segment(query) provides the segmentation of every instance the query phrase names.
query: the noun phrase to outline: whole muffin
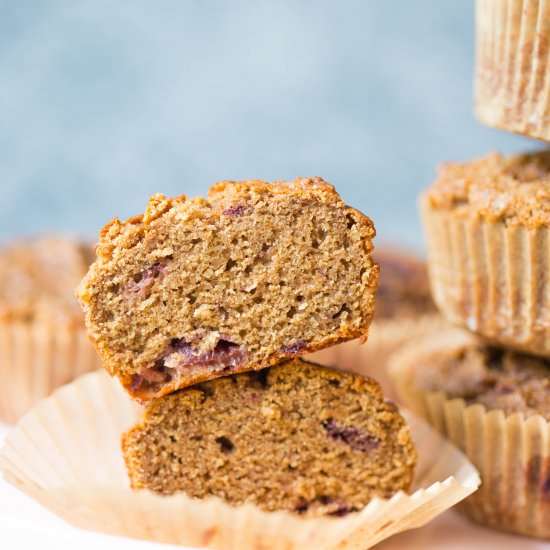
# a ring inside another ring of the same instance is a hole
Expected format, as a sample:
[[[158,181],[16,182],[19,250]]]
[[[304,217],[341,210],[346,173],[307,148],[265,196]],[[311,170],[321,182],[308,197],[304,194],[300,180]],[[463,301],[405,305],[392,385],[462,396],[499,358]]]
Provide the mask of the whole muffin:
[[[405,404],[424,417],[462,450],[479,470],[482,478],[482,487],[459,506],[460,510],[477,522],[497,529],[543,538],[550,538],[550,360],[494,347],[470,333],[457,329],[451,329],[445,333],[410,345],[392,358],[392,375]]]
[[[374,497],[388,498],[400,490],[407,491],[412,480],[416,456],[407,425],[394,406],[384,401],[379,385],[374,380],[318,366],[297,358],[261,371],[220,378],[151,401],[142,420],[122,437],[122,445],[132,487],[167,494],[183,491],[190,496],[201,498],[216,496],[233,505],[251,503],[266,511],[285,510],[309,517],[323,515],[342,516],[361,509]]]
[[[14,422],[35,403],[57,387],[71,381],[75,376],[99,367],[100,363],[86,336],[82,314],[72,291],[86,271],[92,256],[91,248],[65,237],[45,236],[32,240],[15,242],[0,249],[0,351],[0,421]]]
[[[472,330],[495,344],[543,356],[550,356],[550,150],[505,158],[495,153],[467,163],[446,163],[440,167],[436,181],[421,197],[420,205],[428,247],[428,263],[434,299],[442,313],[450,322]]]
[[[391,399],[398,399],[387,369],[389,357],[409,341],[414,340],[428,334],[445,330],[446,324],[437,310],[431,296],[426,264],[421,257],[396,247],[387,245],[376,249],[373,256],[380,266],[380,270],[373,321],[370,328],[368,344],[362,346],[358,340],[344,343],[312,354],[307,357],[321,364],[340,368],[375,378],[381,385],[386,396]]]
[[[550,6],[546,0],[477,0],[476,20],[477,34],[476,76],[475,80],[476,114],[480,121],[487,125],[545,140],[550,142],[550,63],[548,39],[550,35]]]

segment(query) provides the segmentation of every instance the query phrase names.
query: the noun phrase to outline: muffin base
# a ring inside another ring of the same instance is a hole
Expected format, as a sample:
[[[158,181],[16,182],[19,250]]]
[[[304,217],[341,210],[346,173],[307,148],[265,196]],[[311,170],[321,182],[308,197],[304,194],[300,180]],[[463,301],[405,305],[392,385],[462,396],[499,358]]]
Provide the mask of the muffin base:
[[[501,221],[492,222],[474,217],[456,215],[448,211],[431,208],[424,196],[420,205],[428,246],[428,264],[434,300],[445,317],[452,323],[469,329],[495,344],[546,357],[550,356],[550,233],[549,228],[541,225],[530,230],[521,225],[506,224]]]

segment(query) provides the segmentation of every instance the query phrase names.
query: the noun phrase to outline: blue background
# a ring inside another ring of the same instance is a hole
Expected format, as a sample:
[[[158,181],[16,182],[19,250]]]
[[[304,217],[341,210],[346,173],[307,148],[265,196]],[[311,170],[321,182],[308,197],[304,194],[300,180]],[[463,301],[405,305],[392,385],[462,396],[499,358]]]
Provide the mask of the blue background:
[[[92,237],[110,217],[125,218],[142,211],[151,193],[199,195],[218,179],[292,179],[297,176],[320,175],[335,185],[345,199],[372,217],[381,240],[422,247],[422,238],[416,210],[416,196],[433,178],[435,165],[442,160],[464,160],[497,149],[506,153],[537,148],[537,142],[482,127],[473,118],[474,2],[463,0],[350,0],[334,1],[94,0],[64,1],[0,0],[0,238],[46,231],[63,231]]]

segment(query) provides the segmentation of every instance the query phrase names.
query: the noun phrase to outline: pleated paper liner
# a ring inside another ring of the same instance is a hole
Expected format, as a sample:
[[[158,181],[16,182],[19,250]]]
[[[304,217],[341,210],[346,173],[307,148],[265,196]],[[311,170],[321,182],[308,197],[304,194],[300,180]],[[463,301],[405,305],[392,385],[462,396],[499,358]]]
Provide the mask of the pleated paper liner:
[[[530,229],[518,224],[506,224],[501,221],[492,222],[431,207],[424,195],[420,203],[428,250],[428,265],[434,300],[442,313],[450,322],[465,327],[496,344],[543,356],[550,356],[550,228],[543,225]]]
[[[458,505],[458,509],[476,522],[499,530],[541,538],[550,538],[550,423],[538,414],[527,418],[519,413],[506,416],[502,410],[488,410],[480,404],[467,404],[463,399],[447,397],[444,393],[423,391],[415,385],[412,366],[418,360],[416,345],[391,358],[391,375],[404,404],[428,422],[464,452],[480,472],[482,483],[480,489]]]
[[[374,499],[362,511],[339,518],[324,518],[305,519],[287,512],[264,512],[251,505],[232,507],[215,498],[201,501],[179,494],[164,498],[147,491],[131,492],[120,449],[120,434],[133,424],[140,415],[139,407],[129,400],[115,382],[101,371],[84,376],[57,391],[24,416],[7,438],[0,455],[0,467],[7,480],[56,514],[75,526],[101,532],[175,544],[233,550],[261,549],[314,550],[333,548],[346,549],[365,549],[396,533],[423,525],[473,492],[479,484],[478,473],[459,451],[423,422],[407,413],[419,460],[412,494],[398,493],[390,499]]]
[[[475,89],[477,118],[487,125],[545,140],[550,142],[550,59],[548,41],[550,34],[550,3],[546,0],[477,0],[476,16],[477,42]]]
[[[84,373],[100,368],[101,364],[94,349],[88,340],[83,326],[61,325],[44,322],[22,322],[0,321],[0,422],[13,423],[41,399],[51,394],[53,390],[69,382]]]
[[[374,378],[381,384],[386,398],[397,402],[398,397],[391,379],[388,373],[388,362],[392,354],[408,342],[424,336],[442,331],[446,328],[447,324],[439,314],[421,315],[417,318],[390,319],[373,322],[370,327],[368,341],[362,346],[358,340],[349,341],[318,351],[304,358],[323,365],[336,367]]]

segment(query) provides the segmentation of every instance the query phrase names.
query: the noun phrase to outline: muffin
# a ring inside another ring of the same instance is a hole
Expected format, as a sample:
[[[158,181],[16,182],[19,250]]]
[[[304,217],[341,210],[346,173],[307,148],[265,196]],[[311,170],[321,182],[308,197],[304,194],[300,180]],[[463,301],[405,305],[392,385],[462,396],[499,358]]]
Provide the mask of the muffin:
[[[379,386],[374,380],[325,368],[296,359],[263,370],[220,378],[151,401],[142,420],[122,437],[122,446],[132,487],[167,495],[180,491],[200,499],[215,495],[235,507],[249,502],[266,511],[285,510],[309,517],[323,515],[342,516],[361,509],[374,497],[388,498],[399,491],[407,491],[412,480],[416,456],[407,425],[394,406],[385,402]]]
[[[431,296],[426,264],[420,257],[391,246],[384,246],[375,250],[373,255],[375,260],[380,266],[380,271],[374,316],[369,332],[368,345],[360,346],[358,341],[347,342],[312,354],[307,358],[328,366],[335,366],[375,378],[381,385],[385,395],[392,400],[397,398],[387,367],[390,356],[407,342],[445,329],[446,324],[437,310]]]
[[[404,402],[415,412],[423,416],[465,453],[481,473],[482,487],[459,506],[460,510],[478,523],[497,529],[542,538],[550,538],[550,360],[513,351],[493,347],[474,335],[459,329],[451,329],[444,334],[410,345],[392,358],[392,373]]]
[[[73,294],[73,288],[86,272],[92,253],[90,248],[63,237],[46,236],[32,240],[17,242],[4,246],[0,251],[0,372],[2,382],[0,386],[0,420],[13,423],[36,402],[50,393],[55,388],[68,382],[81,373],[98,368],[100,364],[96,354],[86,337],[82,313]]]
[[[371,257],[374,228],[368,217],[345,205],[332,186],[319,178],[270,183],[260,181],[222,182],[211,188],[208,199],[179,197],[171,200],[159,194],[151,198],[145,213],[122,223],[116,218],[103,229],[97,249],[97,259],[76,292],[83,307],[90,336],[110,374],[118,377],[127,391],[138,400],[145,401],[198,382],[243,371],[260,369],[290,358],[352,338],[366,338],[373,310],[378,268]]]
[[[440,167],[436,181],[421,197],[420,204],[428,248],[428,263],[434,299],[442,313],[450,322],[472,330],[497,345],[548,357],[550,353],[550,237],[548,231],[550,223],[550,150],[505,158],[495,153],[467,163],[447,163]]]
[[[550,141],[550,71],[548,41],[550,34],[550,7],[545,0],[477,0],[477,47],[475,79],[476,114],[481,122],[490,126]]]

